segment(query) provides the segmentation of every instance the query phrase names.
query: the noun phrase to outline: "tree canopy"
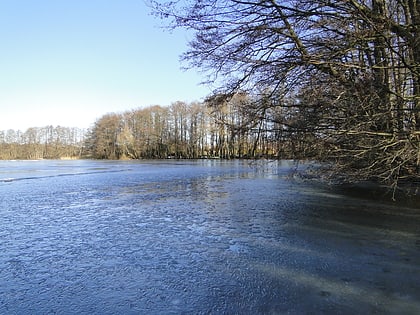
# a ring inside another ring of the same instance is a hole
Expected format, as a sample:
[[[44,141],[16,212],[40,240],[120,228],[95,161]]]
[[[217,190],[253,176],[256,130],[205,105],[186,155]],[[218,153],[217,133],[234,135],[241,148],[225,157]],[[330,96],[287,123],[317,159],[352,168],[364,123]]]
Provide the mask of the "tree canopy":
[[[11,129],[4,131],[0,130],[0,160],[7,159],[39,159],[78,158],[83,157],[83,153],[85,130],[83,129],[49,125],[44,127],[32,127],[23,132]]]
[[[156,105],[133,110],[118,114],[114,113],[107,114],[98,119],[87,135],[85,143],[85,154],[91,157],[101,159],[109,159],[174,158],[253,158],[257,157],[280,158],[289,158],[297,154],[302,148],[289,141],[278,142],[279,136],[272,129],[267,127],[267,120],[262,118],[251,119],[246,112],[242,111],[244,103],[250,103],[254,101],[247,95],[235,95],[228,103],[213,105],[209,107],[207,103],[198,102],[188,103],[178,101],[166,107]]]
[[[270,126],[301,141],[306,141],[308,146],[315,141],[318,145],[318,159],[331,161],[336,174],[345,174],[345,180],[361,180],[365,179],[381,181],[395,187],[402,182],[414,182],[419,179],[420,167],[420,0],[368,0],[322,1],[231,0],[227,1],[207,0],[191,0],[187,1],[151,1],[155,14],[169,21],[169,28],[185,28],[194,33],[189,48],[182,57],[189,67],[197,67],[208,73],[208,81],[217,85],[213,101],[228,102],[234,95],[245,92],[255,96],[256,104],[246,105],[249,116],[261,117],[269,110],[276,111],[276,115],[269,115]]]

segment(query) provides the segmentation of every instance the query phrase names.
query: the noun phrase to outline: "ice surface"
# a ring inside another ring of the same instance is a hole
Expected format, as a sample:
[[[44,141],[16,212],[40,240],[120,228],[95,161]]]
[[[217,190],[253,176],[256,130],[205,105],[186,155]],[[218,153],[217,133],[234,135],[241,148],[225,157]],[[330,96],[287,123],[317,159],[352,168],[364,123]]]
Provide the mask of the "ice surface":
[[[0,235],[0,314],[40,313],[75,314],[346,314],[420,314],[420,210],[389,203],[351,197],[289,179],[290,165],[283,163],[259,164],[235,161],[112,161],[8,161],[0,164]]]

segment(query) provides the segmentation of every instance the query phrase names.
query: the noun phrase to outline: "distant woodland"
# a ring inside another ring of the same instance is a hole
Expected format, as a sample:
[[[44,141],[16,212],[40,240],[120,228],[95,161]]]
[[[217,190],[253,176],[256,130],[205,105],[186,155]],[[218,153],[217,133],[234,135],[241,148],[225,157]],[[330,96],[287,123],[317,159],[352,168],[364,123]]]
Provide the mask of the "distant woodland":
[[[48,159],[71,158],[77,158],[83,156],[84,139],[85,131],[78,128],[72,128],[57,126],[47,126],[45,127],[32,127],[23,132],[19,130],[14,130],[10,129],[6,131],[0,131],[0,159],[5,159],[9,160],[18,159]]]
[[[169,107],[155,106],[130,111],[120,114],[113,113],[105,115],[98,120],[86,136],[84,152],[94,158],[101,159],[115,159],[128,158],[132,159],[169,158],[186,158],[190,159],[201,158],[251,158],[260,157],[277,158],[310,157],[316,143],[310,146],[303,144],[311,136],[297,132],[292,135],[275,122],[279,119],[280,113],[274,108],[256,116],[249,113],[249,108],[256,101],[246,94],[239,94],[227,101],[220,102],[217,97],[210,98],[205,102],[196,102],[192,103],[176,102]],[[290,116],[290,120],[296,119]]]
[[[212,97],[204,102],[195,102],[191,103],[177,102],[165,107],[157,105],[127,111],[123,113],[108,113],[96,120],[92,128],[85,130],[74,128],[49,126],[41,128],[29,128],[25,132],[10,130],[0,132],[0,159],[48,159],[71,158],[116,159],[142,159],[183,158],[187,159],[206,158],[256,158],[260,157],[275,158],[310,157],[317,144],[310,146],[304,145],[309,135],[296,132],[293,137],[275,122],[279,119],[280,112],[274,110],[266,110],[258,116],[250,115],[247,108],[257,101],[245,94],[238,94],[227,102],[220,103],[218,97]]]
[[[120,113],[108,113],[98,119],[88,131],[74,128],[48,126],[41,128],[29,128],[25,132],[10,130],[0,132],[0,159],[46,159],[69,158],[123,159],[184,158],[192,159],[199,158],[252,158],[259,157],[282,158],[297,156],[309,156],[311,149],[298,140],[301,135],[297,134],[292,139],[275,126],[276,111],[265,111],[264,116],[250,117],[243,104],[254,102],[248,95],[238,95],[228,102],[210,106],[209,102],[213,101],[188,103],[177,102],[165,107],[156,105]]]

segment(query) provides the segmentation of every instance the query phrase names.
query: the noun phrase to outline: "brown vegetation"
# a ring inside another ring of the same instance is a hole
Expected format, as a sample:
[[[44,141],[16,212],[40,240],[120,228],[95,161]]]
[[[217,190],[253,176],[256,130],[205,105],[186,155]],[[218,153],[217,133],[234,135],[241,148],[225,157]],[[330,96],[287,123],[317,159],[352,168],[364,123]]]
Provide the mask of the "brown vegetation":
[[[182,102],[176,102],[168,107],[154,106],[130,111],[120,114],[110,113],[98,119],[87,136],[86,145],[86,152],[92,157],[100,159],[115,159],[128,158],[132,159],[147,158],[225,158],[268,157],[292,157],[289,141],[279,141],[278,134],[268,127],[268,120],[261,117],[251,117],[247,112],[243,112],[244,104],[252,102],[248,95],[237,95],[224,103],[217,103],[219,98],[213,97],[202,103],[196,102],[189,104]]]
[[[47,159],[70,158],[78,158],[82,156],[83,152],[84,130],[76,128],[46,126],[42,128],[35,127],[29,128],[24,132],[14,130],[0,131],[0,159],[6,160],[19,159]]]

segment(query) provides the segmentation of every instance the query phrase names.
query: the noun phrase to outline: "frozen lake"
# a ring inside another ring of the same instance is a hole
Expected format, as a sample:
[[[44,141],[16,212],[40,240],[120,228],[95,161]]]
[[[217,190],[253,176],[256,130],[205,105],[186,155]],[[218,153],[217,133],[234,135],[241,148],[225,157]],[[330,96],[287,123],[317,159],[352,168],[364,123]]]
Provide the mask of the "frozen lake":
[[[0,314],[376,314],[420,314],[420,209],[416,206],[351,196],[290,179],[291,165],[286,162],[260,162],[204,160],[196,161],[0,161]]]

